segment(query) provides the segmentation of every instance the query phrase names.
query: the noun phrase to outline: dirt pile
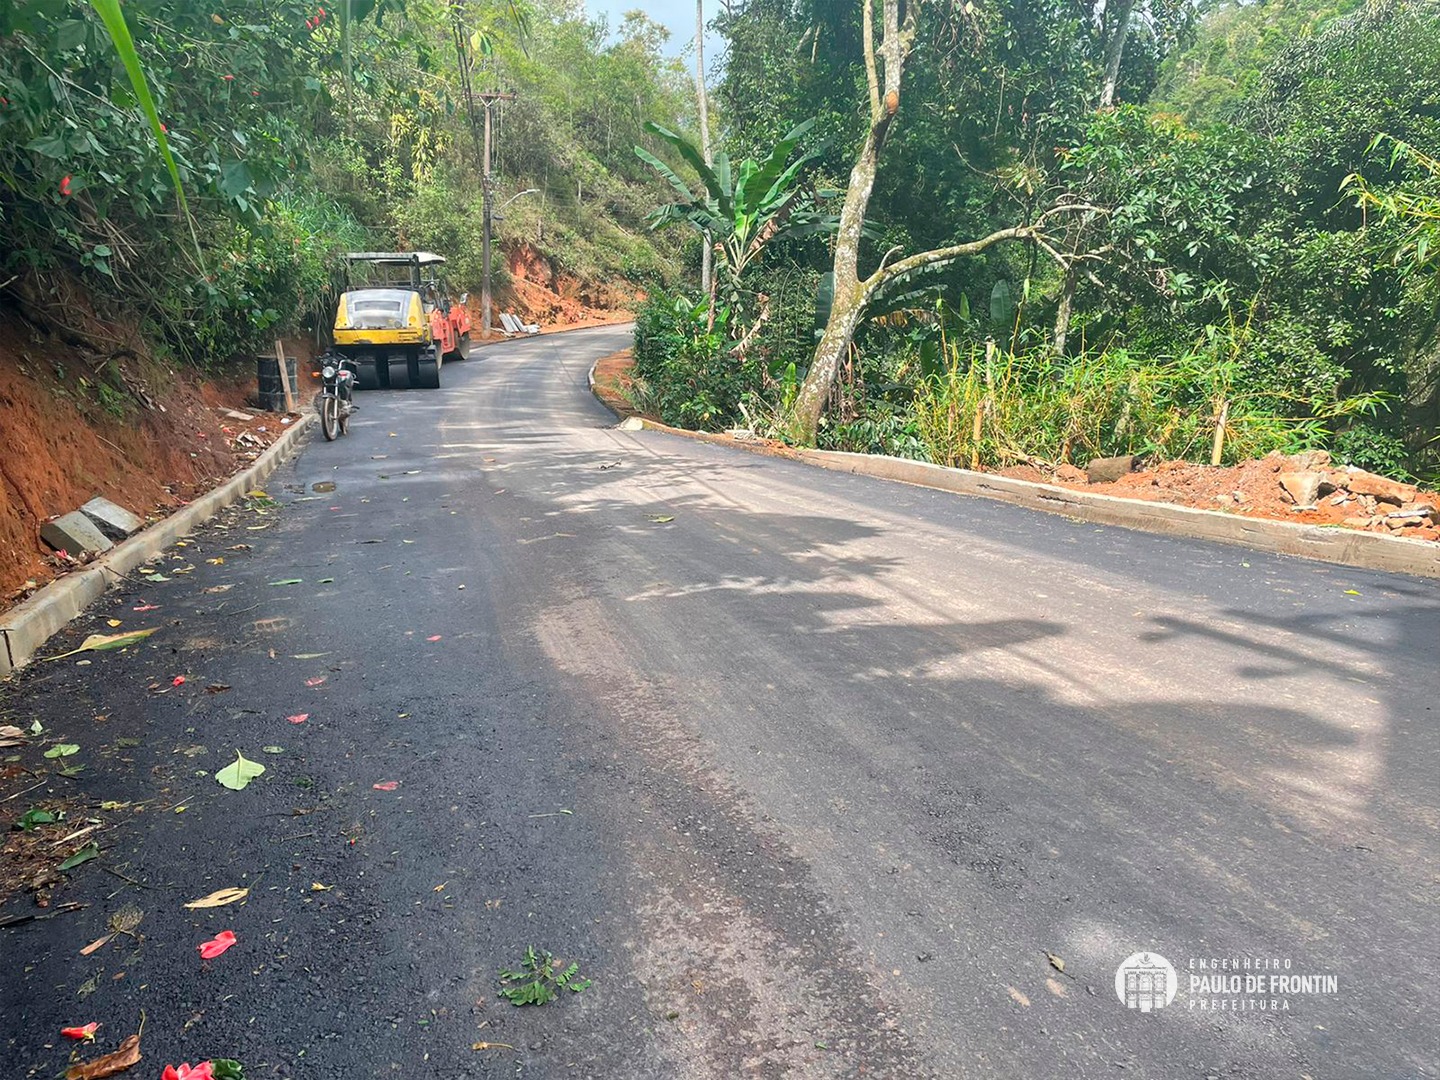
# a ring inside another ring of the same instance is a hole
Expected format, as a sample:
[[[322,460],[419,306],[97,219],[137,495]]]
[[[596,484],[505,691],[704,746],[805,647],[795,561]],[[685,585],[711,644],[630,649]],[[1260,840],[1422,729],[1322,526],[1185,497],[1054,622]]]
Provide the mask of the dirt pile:
[[[252,361],[249,371],[210,381],[125,350],[112,357],[89,356],[0,308],[0,610],[72,567],[39,541],[40,527],[51,518],[72,510],[99,494],[147,519],[158,519],[218,484],[254,459],[286,428],[282,417],[247,406],[255,385]]]
[[[1357,469],[1342,468],[1331,462],[1329,454],[1319,451],[1291,456],[1277,454],[1227,467],[1212,467],[1179,461],[1166,462],[1124,473],[1111,482],[1089,483],[1084,471],[1067,465],[1052,471],[1026,466],[1002,470],[1003,475],[1124,497],[1305,524],[1340,526],[1434,541],[1440,539],[1440,495]]]

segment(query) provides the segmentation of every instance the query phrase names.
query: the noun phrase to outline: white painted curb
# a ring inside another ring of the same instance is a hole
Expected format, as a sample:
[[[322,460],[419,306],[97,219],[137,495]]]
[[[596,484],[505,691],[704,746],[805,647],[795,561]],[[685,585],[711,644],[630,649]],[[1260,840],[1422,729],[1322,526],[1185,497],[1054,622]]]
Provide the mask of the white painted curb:
[[[124,541],[94,563],[54,581],[0,617],[0,678],[25,665],[53,634],[74,619],[125,575],[263,482],[298,449],[298,444],[319,418],[308,410],[247,469],[159,522]]]

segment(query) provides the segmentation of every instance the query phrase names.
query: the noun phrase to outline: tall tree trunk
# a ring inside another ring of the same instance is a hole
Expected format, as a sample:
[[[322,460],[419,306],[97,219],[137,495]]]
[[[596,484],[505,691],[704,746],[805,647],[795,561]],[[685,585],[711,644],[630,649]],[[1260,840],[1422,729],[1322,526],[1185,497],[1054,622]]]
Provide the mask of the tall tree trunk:
[[[1120,66],[1128,33],[1135,0],[1108,0],[1105,21],[1108,32],[1105,54],[1104,78],[1099,103],[1101,108],[1110,108],[1114,103]]]
[[[812,443],[840,369],[868,302],[886,283],[919,269],[973,256],[998,243],[1018,240],[1038,243],[1053,257],[1058,257],[1043,232],[1044,221],[1053,214],[1097,210],[1088,204],[1066,203],[1054,206],[1031,223],[1003,228],[979,239],[916,253],[889,264],[889,252],[876,270],[863,279],[858,276],[858,255],[868,206],[886,136],[899,107],[902,66],[915,37],[915,1],[908,4],[903,25],[899,16],[899,0],[883,0],[885,36],[878,51],[885,62],[883,92],[876,62],[872,0],[861,0],[871,123],[854,164],[841,213],[834,248],[834,293],[830,314],[790,417],[789,436],[800,443]]]
[[[1053,348],[1057,356],[1065,356],[1068,333],[1072,315],[1074,296],[1077,284],[1077,273],[1073,265],[1065,269],[1062,288],[1057,307],[1053,338]]]
[[[869,95],[870,126],[851,172],[835,240],[833,301],[829,318],[795,403],[793,436],[802,442],[811,444],[841,363],[847,351],[868,296],[858,276],[858,256],[864,223],[873,189],[884,139],[899,106],[899,93],[904,61],[914,35],[914,4],[909,5],[903,41],[899,21],[899,0],[883,0],[885,37],[879,49],[884,61],[885,94],[882,99],[876,59],[873,10],[874,0],[862,0],[864,49]]]
[[[706,165],[713,165],[708,116],[708,93],[705,80],[704,55],[704,19],[703,12],[704,0],[696,0],[696,31],[695,35],[696,57],[696,82],[702,154]],[[702,257],[702,289],[707,295],[711,294],[714,254],[710,236],[706,232],[702,237],[703,244]]]

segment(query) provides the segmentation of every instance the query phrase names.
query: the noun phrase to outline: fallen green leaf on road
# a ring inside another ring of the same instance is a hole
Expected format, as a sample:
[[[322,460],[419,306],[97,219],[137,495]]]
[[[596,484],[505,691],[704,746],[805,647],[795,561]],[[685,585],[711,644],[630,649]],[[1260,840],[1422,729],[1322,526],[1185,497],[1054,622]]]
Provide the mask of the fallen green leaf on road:
[[[303,583],[303,579],[299,578],[291,578],[289,579],[282,579],[269,582],[268,584],[272,586],[285,586]]]
[[[218,890],[204,897],[192,902],[186,903],[184,907],[191,910],[221,907],[245,899],[248,895],[250,889],[233,887]]]
[[[531,944],[527,949],[519,970],[501,969],[499,975],[501,986],[500,994],[515,1006],[532,1005],[543,1005],[555,999],[559,989],[568,989],[575,993],[581,993],[592,985],[592,980],[579,976],[579,964],[573,962],[561,971],[557,971],[558,962],[548,950],[538,950]]]
[[[100,853],[97,845],[93,841],[74,853],[57,866],[59,871],[68,871],[97,857]]]
[[[246,759],[237,751],[236,761],[218,771],[215,775],[217,782],[231,790],[243,790],[254,779],[266,771],[262,764]]]
[[[56,660],[87,651],[104,651],[123,648],[141,641],[156,632],[159,627],[113,635],[90,635],[77,648],[47,659]]]
[[[58,819],[54,813],[38,808],[30,808],[16,821],[16,826],[23,831],[29,831],[41,825],[56,823]]]
[[[674,517],[670,515],[650,515],[649,520],[655,523],[668,523],[674,521]]]
[[[80,748],[78,744],[61,743],[54,746],[44,752],[44,757],[48,759],[57,759],[73,755],[79,752]]]

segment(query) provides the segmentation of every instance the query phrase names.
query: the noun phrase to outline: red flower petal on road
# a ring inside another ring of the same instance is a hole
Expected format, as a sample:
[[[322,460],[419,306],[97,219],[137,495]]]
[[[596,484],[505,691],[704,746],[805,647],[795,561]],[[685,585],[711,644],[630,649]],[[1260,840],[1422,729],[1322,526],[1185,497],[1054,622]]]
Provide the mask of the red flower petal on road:
[[[172,685],[177,687],[183,685],[186,681],[185,676],[179,675],[172,680]]]
[[[192,1067],[187,1063],[181,1065],[178,1069],[172,1065],[167,1065],[163,1071],[161,1080],[213,1080],[212,1062],[204,1061]]]
[[[218,957],[236,943],[237,939],[233,932],[226,930],[219,933],[211,940],[199,944],[197,948],[203,959],[208,960]]]
[[[327,676],[319,676],[315,677],[309,678],[304,683],[309,687],[316,687],[323,684],[326,680]]]
[[[90,1041],[94,1041],[94,1033],[99,1027],[99,1022],[93,1022],[77,1027],[69,1027],[61,1029],[61,1035],[71,1039]]]
[[[147,612],[160,609],[158,605],[148,604],[142,604],[131,609],[133,611],[139,613]]]
[[[389,781],[379,782],[372,785],[375,790],[390,792],[396,790],[398,786],[398,781]]]
[[[300,713],[302,714],[291,715],[286,718],[291,724],[299,724],[304,722],[308,719],[310,714],[306,713]]]
[[[442,640],[442,635],[434,635],[425,639],[429,642],[436,642]]]

